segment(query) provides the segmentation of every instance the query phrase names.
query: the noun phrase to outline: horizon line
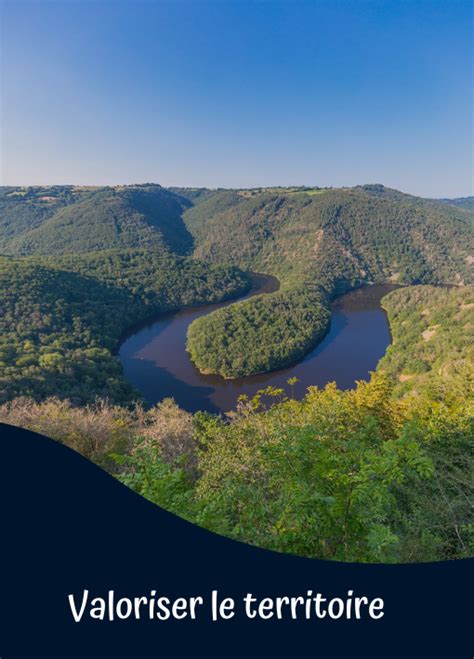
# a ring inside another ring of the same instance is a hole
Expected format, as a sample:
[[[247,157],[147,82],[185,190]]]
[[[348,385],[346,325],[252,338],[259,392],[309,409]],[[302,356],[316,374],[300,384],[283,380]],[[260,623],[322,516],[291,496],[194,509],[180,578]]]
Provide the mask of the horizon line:
[[[194,185],[177,185],[179,184],[165,185],[152,181],[144,182],[120,183],[97,184],[95,183],[53,183],[43,184],[39,183],[31,184],[8,184],[0,183],[0,188],[48,188],[61,187],[84,188],[113,188],[142,186],[156,186],[166,189],[177,188],[187,190],[209,190],[213,191],[226,190],[241,190],[292,189],[306,189],[311,190],[315,189],[326,190],[346,190],[371,186],[381,186],[387,189],[396,191],[409,196],[413,196],[428,199],[461,199],[473,197],[474,193],[452,196],[426,197],[422,195],[405,192],[400,189],[391,187],[379,182],[337,186],[325,185],[310,185],[306,184],[242,186],[238,187]]]

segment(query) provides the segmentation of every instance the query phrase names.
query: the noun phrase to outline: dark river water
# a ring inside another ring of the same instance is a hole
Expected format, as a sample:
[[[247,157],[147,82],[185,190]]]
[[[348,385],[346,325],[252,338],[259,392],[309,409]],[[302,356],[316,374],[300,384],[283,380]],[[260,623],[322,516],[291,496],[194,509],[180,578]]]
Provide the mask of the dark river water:
[[[367,380],[386,350],[391,340],[387,317],[380,305],[381,298],[397,286],[391,285],[375,285],[363,287],[339,297],[332,305],[332,315],[330,329],[323,341],[301,361],[291,367],[265,374],[229,380],[215,375],[203,375],[194,366],[185,349],[187,328],[193,320],[216,309],[237,302],[233,301],[185,309],[175,313],[163,314],[154,321],[140,327],[120,344],[119,355],[126,377],[141,393],[149,405],[168,397],[173,397],[179,406],[189,411],[206,410],[213,412],[232,410],[240,394],[251,396],[266,386],[282,387],[289,391],[287,380],[296,376],[299,380],[294,389],[294,397],[301,398],[309,385],[323,386],[334,380],[341,389],[353,388],[356,380]],[[253,291],[241,300],[257,294],[273,292],[280,286],[275,278],[264,275],[256,275]]]

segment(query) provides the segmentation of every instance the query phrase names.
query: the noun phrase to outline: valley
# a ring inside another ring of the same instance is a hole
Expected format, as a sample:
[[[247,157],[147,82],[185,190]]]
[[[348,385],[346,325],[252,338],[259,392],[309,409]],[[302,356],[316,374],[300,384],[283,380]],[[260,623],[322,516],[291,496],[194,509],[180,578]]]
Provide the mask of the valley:
[[[156,184],[102,187],[51,186],[0,188],[0,420],[45,434],[71,447],[153,502],[214,532],[269,549],[331,560],[374,562],[410,562],[462,558],[473,554],[472,476],[474,421],[472,392],[474,251],[471,199],[429,201],[375,184],[344,188],[291,187],[240,189],[164,188]]]

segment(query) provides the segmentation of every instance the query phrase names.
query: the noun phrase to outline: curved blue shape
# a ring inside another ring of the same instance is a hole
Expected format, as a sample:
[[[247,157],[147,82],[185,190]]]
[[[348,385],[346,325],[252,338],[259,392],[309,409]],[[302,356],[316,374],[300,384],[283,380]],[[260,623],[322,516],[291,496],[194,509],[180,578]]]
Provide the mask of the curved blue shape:
[[[2,523],[0,593],[0,654],[5,657],[152,657],[221,658],[375,657],[449,657],[453,659],[470,656],[470,583],[473,561],[409,565],[373,565],[332,563],[279,554],[229,540],[192,525],[136,495],[98,467],[65,446],[34,433],[10,426],[0,425]],[[239,613],[232,620],[211,622],[209,604],[210,592],[215,589],[238,602],[248,593],[261,597],[305,595],[309,589],[329,597],[346,597],[349,590],[369,598],[383,597],[385,615],[379,620],[312,619],[252,620]],[[67,600],[70,593],[80,602],[84,589],[101,598],[114,589],[117,598],[149,595],[152,589],[171,598],[203,595],[206,601],[197,620],[134,620],[97,621],[88,616],[75,623]]]

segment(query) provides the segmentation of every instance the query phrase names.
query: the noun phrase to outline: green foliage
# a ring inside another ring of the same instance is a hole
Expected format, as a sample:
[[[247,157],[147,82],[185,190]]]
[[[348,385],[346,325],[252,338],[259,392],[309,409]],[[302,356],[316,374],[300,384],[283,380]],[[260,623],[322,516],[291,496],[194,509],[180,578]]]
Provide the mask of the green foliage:
[[[474,419],[471,396],[470,402],[433,403],[431,398],[424,397],[413,405],[412,413],[418,420],[414,429],[418,434],[420,443],[430,457],[434,468],[433,476],[426,483],[411,480],[397,492],[398,508],[393,510],[393,523],[404,530],[400,551],[406,561],[453,559],[472,556],[474,552],[474,517],[473,513],[474,489]]]
[[[146,445],[142,447],[138,444],[132,456],[116,457],[118,463],[123,469],[120,479],[123,483],[144,497],[155,502],[159,501],[161,506],[167,510],[192,521],[196,510],[196,504],[194,498],[193,483],[189,474],[178,462],[173,465],[167,464],[159,455],[156,450]]]
[[[392,342],[378,367],[397,381],[396,391],[399,396],[411,392],[428,392],[432,398],[437,390],[445,397],[462,391],[465,396],[470,396],[469,382],[473,379],[474,343],[474,334],[472,321],[474,305],[474,286],[456,287],[452,288],[424,286],[402,288],[392,292],[383,298],[383,305],[388,314],[392,336]]]
[[[434,560],[465,557],[473,553],[472,472],[472,410],[462,401],[433,408],[429,401],[416,400],[416,406],[394,401],[387,379],[375,375],[370,383],[360,383],[355,391],[340,392],[331,384],[322,391],[311,387],[304,401],[284,400],[266,407],[263,400],[281,399],[282,392],[267,390],[251,400],[244,400],[230,423],[206,414],[195,414],[193,452],[198,451],[198,470],[195,476],[183,467],[185,457],[181,454],[174,461],[164,460],[160,445],[137,440],[136,448],[125,461],[122,481],[153,501],[213,531],[259,546],[312,557],[349,561],[389,562]]]
[[[219,301],[245,292],[250,284],[249,278],[234,267],[208,267],[200,261],[143,250],[126,250],[48,258],[0,258],[0,305],[2,309],[0,324],[0,401],[20,395],[32,396],[37,399],[58,395],[80,403],[92,402],[98,395],[121,403],[137,397],[122,375],[121,366],[113,353],[122,334],[133,324],[160,312],[177,309],[187,305]]]
[[[60,200],[47,202],[49,211],[46,216],[42,207],[32,203],[29,207],[31,219],[25,230],[5,244],[5,252],[12,254],[57,254],[87,252],[115,248],[153,248],[160,251],[172,251],[183,256],[192,250],[193,241],[182,220],[181,215],[190,202],[156,185],[145,185],[110,188],[99,188],[87,193],[74,194],[67,187]],[[4,223],[10,226],[17,216],[7,206]],[[45,198],[55,199],[53,189]],[[17,206],[21,206],[21,201],[16,201]],[[40,218],[34,217],[35,212]]]

